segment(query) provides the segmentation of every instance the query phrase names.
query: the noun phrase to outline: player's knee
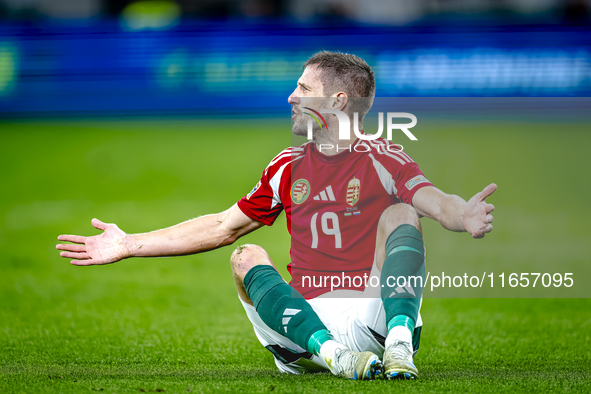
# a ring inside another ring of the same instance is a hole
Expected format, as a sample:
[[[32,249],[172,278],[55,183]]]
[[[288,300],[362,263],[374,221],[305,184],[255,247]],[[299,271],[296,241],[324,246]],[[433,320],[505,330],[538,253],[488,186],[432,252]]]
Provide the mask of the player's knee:
[[[411,205],[404,203],[398,203],[387,208],[382,214],[379,221],[379,228],[389,234],[399,226],[403,224],[410,224],[420,230],[420,224],[419,217],[415,209]]]
[[[272,265],[271,261],[266,251],[260,246],[252,244],[245,244],[247,245],[242,245],[236,248],[232,255],[230,260],[233,272],[236,277],[243,278],[252,267],[263,264],[266,265]]]

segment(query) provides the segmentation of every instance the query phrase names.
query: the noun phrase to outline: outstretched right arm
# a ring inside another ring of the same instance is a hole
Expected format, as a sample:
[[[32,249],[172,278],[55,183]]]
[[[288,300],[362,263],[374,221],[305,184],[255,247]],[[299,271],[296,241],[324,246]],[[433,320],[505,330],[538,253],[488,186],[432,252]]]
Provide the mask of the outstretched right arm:
[[[72,235],[59,235],[58,240],[73,243],[69,244],[57,244],[57,249],[62,251],[60,256],[72,259],[71,264],[80,266],[110,264],[129,257],[152,257],[185,255],[203,252],[231,244],[241,237],[263,226],[263,224],[246,216],[235,203],[230,209],[220,213],[204,216],[187,221],[168,228],[141,234],[127,234],[121,230],[114,224],[106,224],[94,218],[91,223],[95,228],[105,231],[99,235],[88,237]]]

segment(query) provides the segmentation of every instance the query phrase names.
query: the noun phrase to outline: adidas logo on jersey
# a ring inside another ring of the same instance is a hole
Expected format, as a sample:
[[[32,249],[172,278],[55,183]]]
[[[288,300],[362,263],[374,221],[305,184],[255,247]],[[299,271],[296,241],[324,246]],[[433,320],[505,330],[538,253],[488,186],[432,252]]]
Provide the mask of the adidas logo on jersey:
[[[333,191],[331,186],[330,185],[327,187],[317,195],[313,197],[314,200],[319,201],[336,201]]]

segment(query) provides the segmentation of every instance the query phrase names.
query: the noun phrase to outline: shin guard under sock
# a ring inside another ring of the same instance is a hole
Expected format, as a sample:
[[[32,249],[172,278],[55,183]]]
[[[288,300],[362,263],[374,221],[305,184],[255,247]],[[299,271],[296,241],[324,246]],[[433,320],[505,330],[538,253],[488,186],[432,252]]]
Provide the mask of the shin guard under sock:
[[[413,226],[409,224],[404,224],[397,227],[388,238],[385,246],[386,256],[381,273],[381,295],[386,315],[386,321],[388,325],[388,331],[396,326],[406,326],[412,334],[415,327],[418,316],[425,278],[425,262],[423,241],[420,232]]]
[[[272,266],[264,265],[257,265],[250,269],[246,275],[243,282],[247,293],[261,319],[273,330],[289,339],[301,347],[317,355],[321,345],[327,340],[334,339],[310,305],[299,293],[283,280],[279,273]]]

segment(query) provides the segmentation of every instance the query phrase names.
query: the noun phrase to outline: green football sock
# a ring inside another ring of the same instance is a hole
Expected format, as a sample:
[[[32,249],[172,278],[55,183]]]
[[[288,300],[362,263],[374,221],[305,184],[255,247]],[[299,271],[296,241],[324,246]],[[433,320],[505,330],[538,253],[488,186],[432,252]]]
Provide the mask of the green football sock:
[[[423,241],[420,232],[413,226],[409,224],[399,225],[389,236],[385,244],[386,256],[381,273],[381,295],[386,315],[386,320],[389,332],[394,326],[405,326],[413,333],[418,316],[425,277],[425,262]]]
[[[243,282],[247,293],[254,305],[257,312],[263,321],[272,329],[312,353],[317,355],[322,344],[333,337],[319,318],[308,302],[294,289],[282,279],[278,272],[272,266],[264,265],[256,265],[248,271]]]

